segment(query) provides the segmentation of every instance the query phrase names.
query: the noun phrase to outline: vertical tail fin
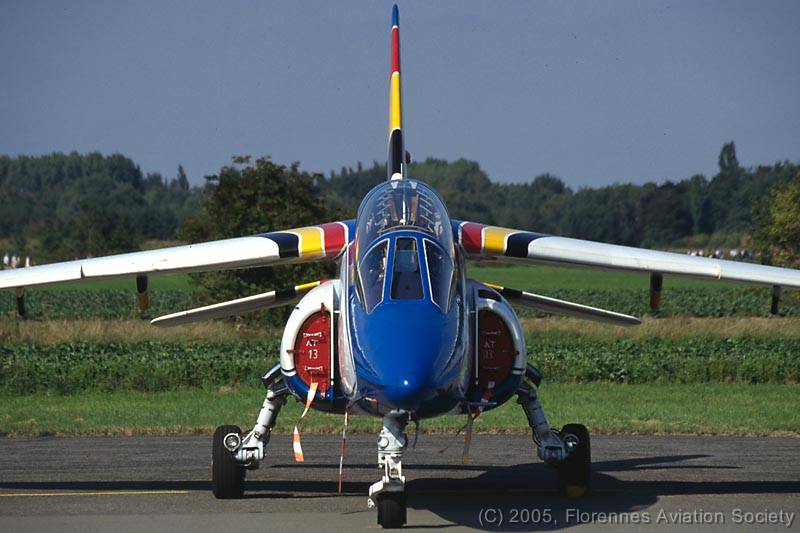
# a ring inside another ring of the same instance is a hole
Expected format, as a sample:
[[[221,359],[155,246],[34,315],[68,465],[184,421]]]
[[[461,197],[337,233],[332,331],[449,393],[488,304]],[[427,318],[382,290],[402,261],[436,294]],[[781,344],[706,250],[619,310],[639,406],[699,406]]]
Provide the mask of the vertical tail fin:
[[[402,179],[405,174],[405,153],[402,130],[402,109],[400,67],[399,14],[398,6],[394,4],[392,12],[391,43],[391,62],[389,108],[389,122],[388,163],[387,167],[389,179]]]

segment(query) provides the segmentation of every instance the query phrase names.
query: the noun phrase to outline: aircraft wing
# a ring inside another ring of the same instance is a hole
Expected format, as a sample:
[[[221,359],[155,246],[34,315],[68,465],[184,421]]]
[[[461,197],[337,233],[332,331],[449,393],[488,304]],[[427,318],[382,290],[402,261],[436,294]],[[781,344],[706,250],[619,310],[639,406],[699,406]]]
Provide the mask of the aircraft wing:
[[[338,256],[354,236],[354,220],[349,220],[289,230],[166,248],[0,271],[0,289],[28,287],[63,282],[120,277],[128,277],[159,273],[180,273],[210,271],[331,260]]]
[[[800,288],[800,270],[767,266],[644,249],[548,235],[463,221],[453,221],[454,238],[459,242],[471,258],[491,257],[551,264],[575,265],[608,270],[634,271],[763,284],[778,286]]]

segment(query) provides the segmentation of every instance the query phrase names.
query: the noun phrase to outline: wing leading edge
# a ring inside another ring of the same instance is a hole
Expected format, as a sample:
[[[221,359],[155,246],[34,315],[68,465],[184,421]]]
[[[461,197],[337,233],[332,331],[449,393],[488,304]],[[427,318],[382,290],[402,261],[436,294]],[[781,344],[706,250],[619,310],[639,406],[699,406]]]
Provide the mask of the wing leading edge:
[[[454,237],[471,257],[493,257],[544,263],[583,266],[609,270],[634,271],[706,278],[730,281],[756,283],[777,286],[800,288],[800,270],[760,265],[685,255],[548,235],[463,221],[453,221]]]
[[[158,273],[185,273],[330,260],[336,258],[353,238],[355,221],[349,220],[307,227],[243,237],[137,252],[8,270],[0,272],[0,289],[28,287],[63,282],[120,277],[127,277]]]

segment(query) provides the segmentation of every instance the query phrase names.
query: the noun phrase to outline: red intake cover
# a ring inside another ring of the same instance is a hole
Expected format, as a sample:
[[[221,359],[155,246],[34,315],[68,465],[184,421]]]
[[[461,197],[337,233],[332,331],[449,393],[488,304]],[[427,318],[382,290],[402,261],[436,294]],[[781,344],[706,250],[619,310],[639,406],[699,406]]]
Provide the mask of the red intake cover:
[[[489,382],[495,382],[491,388],[496,388],[509,376],[517,354],[509,328],[499,315],[489,310],[480,310],[478,317],[478,339],[479,389],[482,394],[489,389]]]
[[[301,327],[296,338],[293,354],[295,367],[299,378],[307,384],[314,382],[318,383],[318,392],[323,395],[330,386],[331,369],[330,365],[332,352],[330,315],[327,311],[321,310],[308,317]]]

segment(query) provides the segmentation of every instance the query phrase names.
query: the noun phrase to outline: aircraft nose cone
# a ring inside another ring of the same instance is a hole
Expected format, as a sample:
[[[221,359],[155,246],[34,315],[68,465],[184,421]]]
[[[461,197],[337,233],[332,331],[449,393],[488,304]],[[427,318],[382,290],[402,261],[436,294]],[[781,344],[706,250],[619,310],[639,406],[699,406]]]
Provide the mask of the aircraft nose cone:
[[[433,390],[425,381],[414,375],[405,375],[395,380],[384,388],[384,397],[386,402],[390,404],[393,408],[411,411],[416,410],[420,405],[424,401],[430,396]]]

